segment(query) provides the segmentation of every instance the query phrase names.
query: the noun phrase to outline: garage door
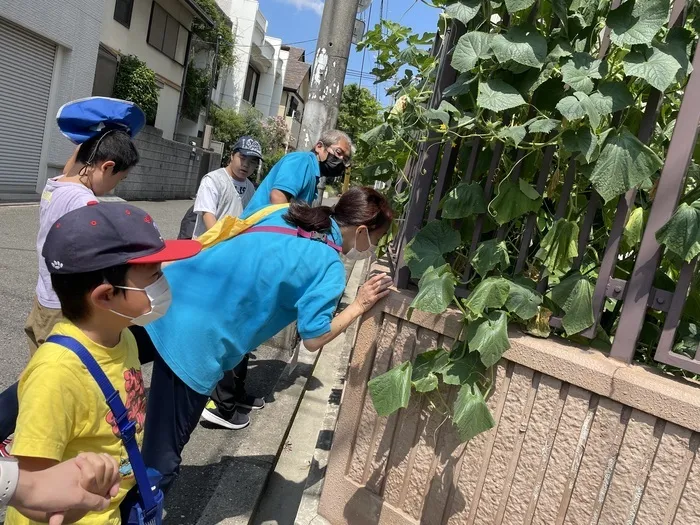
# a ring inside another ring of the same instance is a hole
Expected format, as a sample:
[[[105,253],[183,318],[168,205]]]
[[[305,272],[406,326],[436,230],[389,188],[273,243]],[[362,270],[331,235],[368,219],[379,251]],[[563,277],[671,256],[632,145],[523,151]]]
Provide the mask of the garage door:
[[[34,194],[36,189],[44,131],[56,49],[54,44],[0,18],[0,200],[12,194]]]

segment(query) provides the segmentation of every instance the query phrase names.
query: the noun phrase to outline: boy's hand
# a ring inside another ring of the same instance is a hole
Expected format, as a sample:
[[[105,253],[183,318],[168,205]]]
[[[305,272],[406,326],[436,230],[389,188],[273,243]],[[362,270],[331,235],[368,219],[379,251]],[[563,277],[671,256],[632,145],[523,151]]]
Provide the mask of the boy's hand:
[[[120,483],[120,477],[117,463],[111,456],[92,453],[83,453],[76,458],[37,472],[21,471],[19,485],[12,503],[24,511],[36,511],[50,513],[49,525],[61,525],[64,521],[66,511],[75,510],[89,511],[106,509],[109,505],[112,497],[117,495]]]

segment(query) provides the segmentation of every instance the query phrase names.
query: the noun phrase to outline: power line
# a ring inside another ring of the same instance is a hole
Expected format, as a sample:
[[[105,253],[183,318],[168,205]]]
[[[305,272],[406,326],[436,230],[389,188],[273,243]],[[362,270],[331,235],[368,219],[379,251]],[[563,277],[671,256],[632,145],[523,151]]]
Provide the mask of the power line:
[[[364,67],[366,54],[366,45],[363,50],[362,60],[360,69],[361,73],[359,83],[361,87],[362,84],[362,72],[364,71]],[[366,19],[366,26],[369,26],[371,22],[372,4],[371,2],[369,8],[369,13]]]

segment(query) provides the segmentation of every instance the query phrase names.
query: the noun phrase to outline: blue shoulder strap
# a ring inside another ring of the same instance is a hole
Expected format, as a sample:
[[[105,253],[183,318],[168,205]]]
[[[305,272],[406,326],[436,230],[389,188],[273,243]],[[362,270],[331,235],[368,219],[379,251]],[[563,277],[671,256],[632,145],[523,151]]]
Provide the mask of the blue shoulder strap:
[[[117,391],[94,358],[82,344],[72,337],[57,335],[52,335],[45,341],[62,346],[74,352],[80,359],[99,386],[114,417],[121,434],[122,440],[127,452],[146,513],[157,505],[153,496],[147,474],[147,470],[135,439],[136,431],[136,424],[128,419],[128,413]]]

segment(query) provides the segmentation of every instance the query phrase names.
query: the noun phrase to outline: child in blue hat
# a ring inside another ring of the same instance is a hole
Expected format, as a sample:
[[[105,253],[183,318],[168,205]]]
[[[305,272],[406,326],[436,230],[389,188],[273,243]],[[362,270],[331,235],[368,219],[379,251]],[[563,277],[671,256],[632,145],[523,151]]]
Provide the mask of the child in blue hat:
[[[131,102],[102,97],[91,97],[64,104],[57,113],[57,122],[63,134],[79,145],[68,162],[61,176],[48,180],[42,193],[40,204],[40,223],[37,241],[37,251],[39,274],[34,305],[25,325],[25,331],[29,340],[30,356],[42,344],[53,327],[62,317],[58,298],[52,287],[49,272],[41,255],[46,236],[51,225],[66,213],[83,206],[112,191],[138,161],[140,157],[131,139],[144,127],[145,117],[140,108]]]

